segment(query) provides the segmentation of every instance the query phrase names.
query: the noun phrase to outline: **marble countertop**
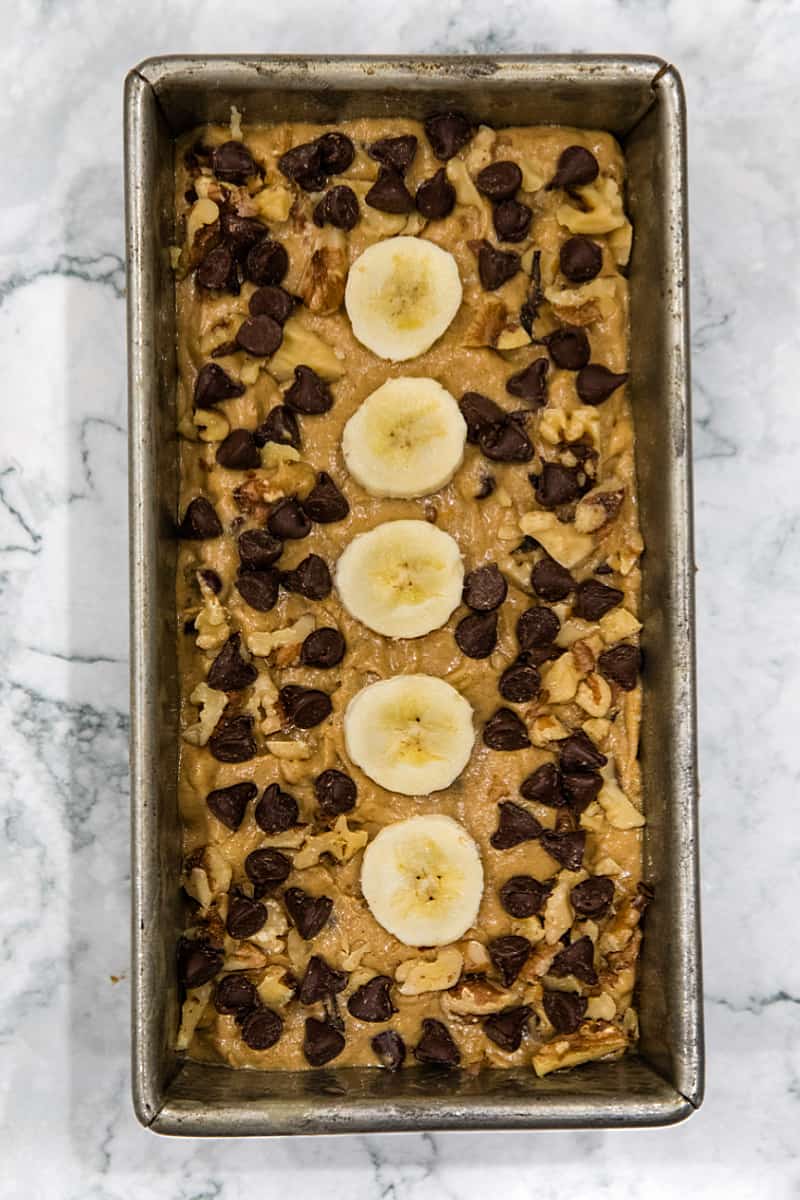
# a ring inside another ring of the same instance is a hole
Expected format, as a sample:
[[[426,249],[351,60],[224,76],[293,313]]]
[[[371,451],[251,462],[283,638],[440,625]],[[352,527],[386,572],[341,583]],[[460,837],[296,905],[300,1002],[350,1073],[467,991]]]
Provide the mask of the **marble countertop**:
[[[218,5],[204,1],[30,1],[0,48],[6,101],[0,114],[6,181],[0,201],[0,353],[4,390],[0,464],[0,623],[4,636],[0,685],[1,941],[0,1050],[4,1143],[0,1196],[70,1200],[233,1200],[254,1194],[419,1200],[498,1194],[508,1198],[616,1197],[628,1186],[654,1200],[686,1192],[695,1200],[800,1196],[800,962],[795,935],[800,851],[794,721],[800,706],[800,521],[797,514],[800,229],[795,192],[800,145],[796,117],[800,3],[771,0],[612,2],[523,6],[495,0],[322,5],[318,0]],[[256,49],[275,51],[432,52],[626,51],[660,53],[683,71],[689,106],[705,952],[709,1088],[703,1109],[681,1127],[656,1131],[371,1137],[226,1143],[159,1139],[136,1125],[129,1096],[126,441],[121,94],[124,72],[144,56],[167,52]]]

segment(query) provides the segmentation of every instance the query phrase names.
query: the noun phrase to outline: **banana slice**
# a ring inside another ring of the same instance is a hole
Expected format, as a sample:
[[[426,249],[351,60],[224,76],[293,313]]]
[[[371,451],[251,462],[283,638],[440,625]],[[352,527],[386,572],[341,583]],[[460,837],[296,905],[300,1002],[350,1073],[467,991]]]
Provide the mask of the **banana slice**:
[[[354,537],[339,558],[335,569],[335,581],[341,602],[350,614],[373,631],[388,637],[416,638],[442,626],[460,603],[463,584],[463,566],[458,545],[449,534],[423,520],[399,520],[383,523],[372,530]]]
[[[417,237],[400,236],[386,239],[367,248],[351,266],[345,290],[345,306],[356,338],[377,356],[395,361],[402,361],[421,355],[444,333],[458,310],[462,297],[462,287],[457,265],[453,255],[431,242]]]
[[[413,498],[427,495],[446,485],[462,462],[467,432],[466,423],[453,396],[435,379],[403,377],[389,380],[369,395],[345,425],[342,440],[344,458],[351,476],[372,495],[382,497]]]
[[[349,757],[375,782],[387,790],[410,796],[424,795],[448,787],[464,769],[470,757],[474,740],[471,705],[459,692],[443,680],[424,674],[399,675],[370,685],[356,694],[348,704],[344,718],[345,745]]]
[[[392,824],[380,831],[364,852],[361,876],[362,891],[373,916],[384,929],[409,946],[438,946],[456,941],[475,923],[485,883],[479,849],[462,825],[446,815],[418,815]]]

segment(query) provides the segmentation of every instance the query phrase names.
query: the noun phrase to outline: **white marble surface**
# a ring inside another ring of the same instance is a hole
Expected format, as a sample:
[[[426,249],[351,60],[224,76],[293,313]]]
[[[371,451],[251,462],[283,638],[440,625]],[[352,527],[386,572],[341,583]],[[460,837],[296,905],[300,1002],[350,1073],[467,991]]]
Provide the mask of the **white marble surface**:
[[[0,811],[2,817],[0,1038],[3,1142],[0,1196],[70,1200],[231,1200],[252,1195],[437,1200],[441,1196],[612,1197],[628,1185],[651,1200],[687,1193],[697,1200],[800,1196],[800,958],[797,947],[797,867],[800,860],[795,722],[800,703],[800,538],[796,496],[800,447],[797,169],[800,147],[796,118],[800,4],[775,0],[663,0],[523,5],[505,0],[374,0],[368,7],[304,0],[261,2],[33,0],[16,6],[0,47],[4,96],[0,117],[5,180],[0,199],[0,359],[3,389],[0,447]],[[448,1135],[226,1143],[160,1140],[136,1125],[129,1100],[128,1025],[127,625],[121,91],[125,70],[150,53],[246,49],[280,51],[634,51],[659,53],[681,68],[689,94],[690,128],[705,947],[710,1082],[705,1107],[681,1128],[649,1132],[464,1136]]]

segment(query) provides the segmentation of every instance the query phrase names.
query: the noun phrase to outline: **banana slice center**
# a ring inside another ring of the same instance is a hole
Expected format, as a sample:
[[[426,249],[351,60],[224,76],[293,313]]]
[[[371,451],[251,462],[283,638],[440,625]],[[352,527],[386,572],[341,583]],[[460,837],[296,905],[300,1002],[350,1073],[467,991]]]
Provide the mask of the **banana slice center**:
[[[419,260],[411,261],[396,253],[392,259],[391,272],[378,290],[376,297],[377,305],[397,329],[404,331],[414,331],[421,328],[429,317],[429,307],[433,297],[433,283],[427,264]]]

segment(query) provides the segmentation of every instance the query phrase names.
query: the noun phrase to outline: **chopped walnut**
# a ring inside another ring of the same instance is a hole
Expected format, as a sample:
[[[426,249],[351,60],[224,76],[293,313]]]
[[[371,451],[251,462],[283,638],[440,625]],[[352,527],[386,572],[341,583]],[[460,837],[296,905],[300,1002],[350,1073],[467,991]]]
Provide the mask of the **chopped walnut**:
[[[457,204],[473,207],[481,213],[486,203],[479,193],[464,161],[457,157],[453,157],[447,162],[446,169],[447,178],[455,190]]]
[[[523,533],[531,535],[539,542],[549,555],[562,565],[571,569],[586,559],[593,549],[593,542],[592,538],[578,531],[571,525],[561,523],[554,512],[532,511],[523,515],[519,521],[519,526]]]
[[[225,415],[211,409],[197,410],[193,411],[192,422],[196,430],[199,440],[209,443],[221,441],[230,433],[230,425]]]
[[[458,1019],[476,1019],[502,1010],[510,1005],[513,1000],[512,993],[486,980],[478,979],[464,979],[442,997],[440,1003],[445,1016]]]
[[[293,997],[295,990],[290,981],[285,968],[277,964],[269,966],[265,969],[261,980],[257,986],[257,991],[262,1002],[266,1006],[273,1009],[285,1007]]]
[[[323,854],[329,854],[339,863],[347,862],[365,846],[369,837],[365,830],[350,830],[346,815],[342,814],[337,820],[332,830],[307,839],[302,849],[294,858],[294,868],[300,870],[317,864]]]
[[[533,744],[540,748],[547,748],[552,742],[560,740],[566,737],[568,732],[564,725],[553,714],[541,714],[534,719],[529,726],[529,735]]]
[[[200,1021],[210,1000],[213,989],[213,983],[207,983],[197,988],[189,989],[182,1006],[180,1027],[176,1038],[175,1049],[181,1051],[188,1049]]]
[[[585,207],[583,211],[572,205],[563,204],[558,207],[556,214],[558,222],[574,234],[596,235],[611,232],[622,227],[626,224],[621,195],[616,183],[611,177],[602,177],[591,184],[575,189]]]
[[[203,608],[195,619],[194,625],[197,631],[196,646],[202,650],[212,650],[219,649],[228,640],[230,633],[226,612],[216,594],[204,579],[202,572],[198,572],[197,577],[203,602]]]
[[[269,955],[281,954],[285,948],[284,938],[288,931],[288,922],[282,907],[276,900],[268,899],[264,902],[267,909],[267,920],[260,930],[248,939]]]
[[[290,189],[280,184],[264,188],[253,196],[252,202],[256,212],[264,221],[280,222],[288,219],[293,205],[293,195]]]
[[[605,615],[599,622],[599,629],[605,643],[611,646],[621,640],[632,637],[642,629],[641,623],[627,608],[617,607]]]
[[[617,517],[624,497],[624,485],[618,480],[613,478],[607,480],[587,493],[577,504],[575,514],[575,528],[582,533],[592,533],[602,528]]]
[[[553,1071],[622,1054],[628,1045],[626,1035],[616,1026],[605,1021],[584,1021],[575,1033],[561,1036],[541,1046],[533,1055],[532,1064],[538,1077],[543,1077]]]
[[[462,340],[462,345],[469,348],[490,347],[494,346],[508,319],[508,311],[505,304],[499,297],[492,295],[482,297],[472,318],[466,328]]]
[[[259,731],[265,735],[276,732],[281,727],[282,721],[276,707],[278,699],[278,691],[268,672],[262,667],[252,687],[244,711],[251,714]]]
[[[601,771],[604,782],[597,799],[604,812],[606,818],[610,825],[617,829],[625,830],[642,827],[645,823],[645,818],[619,786],[616,780],[616,772],[612,759]]]
[[[214,899],[228,892],[232,876],[231,866],[217,847],[210,844],[201,850],[199,860],[192,854],[192,862],[187,875],[183,879],[184,890],[201,905],[201,909],[208,910]]]
[[[307,365],[324,379],[329,381],[340,378],[344,371],[344,366],[330,345],[304,325],[300,317],[289,317],[283,328],[283,340],[279,348],[269,361],[268,371],[280,382],[287,382],[293,380],[295,367],[299,365]]]
[[[565,443],[575,443],[587,436],[596,447],[599,440],[599,430],[600,414],[597,407],[583,406],[569,411],[560,408],[548,407],[540,414],[539,433],[544,440],[555,446]]]
[[[580,707],[591,716],[601,718],[605,716],[611,706],[612,696],[610,685],[603,677],[596,673],[592,673],[583,680],[577,689],[576,700]]]
[[[188,249],[192,249],[197,234],[202,228],[214,225],[219,219],[220,212],[217,203],[206,197],[200,197],[193,205],[189,213],[186,224],[186,244]]]
[[[553,704],[566,703],[574,698],[581,676],[575,657],[571,652],[567,651],[554,661],[546,665],[542,672],[542,684],[547,692],[549,702]]]
[[[570,895],[573,888],[589,876],[587,872],[582,870],[577,872],[564,869],[559,872],[555,884],[546,901],[544,915],[544,934],[546,943],[550,946],[555,946],[564,933],[571,928],[574,918],[574,914],[570,901]]]
[[[284,648],[298,647],[315,628],[315,617],[311,614],[305,614],[292,624],[270,632],[254,632],[249,634],[247,638],[247,646],[251,653],[259,657],[267,657],[274,651]]]
[[[481,125],[466,148],[464,160],[468,170],[471,174],[476,175],[486,166],[492,162],[494,149],[497,139],[497,131],[486,125]]]
[[[227,972],[250,970],[260,970],[266,963],[266,957],[262,950],[252,943],[247,941],[235,941],[229,939],[231,944],[229,953],[227,953],[222,968]]]
[[[327,228],[320,233],[321,244],[314,250],[300,283],[298,291],[310,311],[319,315],[329,315],[337,311],[342,305],[348,266],[346,240],[341,230]]]
[[[473,939],[460,943],[460,948],[463,954],[465,973],[483,973],[491,967],[491,961],[488,952],[482,943]]]
[[[546,287],[544,291],[546,300],[551,304],[558,318],[573,324],[591,324],[601,316],[610,316],[616,305],[616,286],[614,278],[599,277],[589,282],[578,286],[561,288],[557,285]]]
[[[399,990],[400,994],[410,996],[436,991],[444,991],[457,983],[463,969],[463,956],[455,947],[451,946],[439,950],[433,962],[420,958],[406,960],[398,965],[395,972],[395,978],[400,985]]]
[[[312,756],[314,750],[308,743],[298,739],[271,739],[266,742],[266,750],[276,758],[287,761],[300,760],[306,760]]]
[[[197,722],[184,730],[183,735],[184,740],[195,746],[205,746],[209,740],[228,702],[228,697],[226,693],[210,688],[205,682],[200,682],[190,694],[189,701],[201,707]]]

